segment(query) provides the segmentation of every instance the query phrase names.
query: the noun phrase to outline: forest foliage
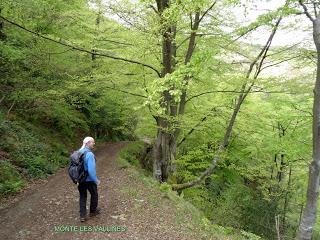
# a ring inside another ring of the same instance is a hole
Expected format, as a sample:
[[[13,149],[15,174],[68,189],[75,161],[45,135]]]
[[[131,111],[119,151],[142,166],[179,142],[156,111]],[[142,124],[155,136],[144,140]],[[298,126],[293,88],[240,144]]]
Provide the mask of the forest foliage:
[[[262,44],[249,42],[256,29],[262,29],[266,35],[265,43],[279,20],[280,29],[291,29],[281,19],[296,17],[300,9],[295,4],[285,5],[269,13],[263,14],[249,24],[243,24],[236,21],[234,8],[247,7],[250,1],[233,1],[229,0],[213,1],[172,1],[172,5],[160,13],[156,8],[155,1],[86,1],[82,0],[62,1],[41,0],[19,1],[4,0],[0,4],[0,78],[0,130],[2,138],[0,145],[0,194],[5,195],[19,190],[28,179],[45,177],[66,164],[69,151],[79,145],[83,136],[90,135],[101,140],[113,140],[156,139],[160,130],[169,135],[176,131],[176,151],[171,163],[172,168],[167,183],[172,184],[191,182],[208,168],[219,149],[232,115],[238,103],[242,103],[225,146],[212,174],[205,177],[204,181],[194,187],[179,191],[182,196],[204,212],[207,218],[214,223],[247,231],[268,239],[277,239],[277,234],[281,234],[281,239],[294,239],[305,201],[308,167],[312,152],[312,116],[313,86],[315,75],[315,51],[303,43],[290,46],[279,46],[270,44],[253,66],[256,71],[261,63],[260,70],[248,75],[248,70],[263,48]],[[177,47],[172,71],[163,75],[162,37],[168,26],[175,26],[177,30],[172,46]],[[142,166],[152,171],[151,154],[142,153],[149,148],[142,144],[134,146],[127,156],[139,156],[131,162],[137,166],[139,161]],[[181,105],[184,92],[186,96],[184,114],[171,115],[165,107]],[[192,55],[186,62],[192,32],[197,33]],[[320,239],[320,223],[318,219],[314,233],[314,239]],[[196,12],[204,17],[195,30]],[[239,96],[248,90],[246,97],[239,101]],[[157,124],[160,118],[166,125]]]

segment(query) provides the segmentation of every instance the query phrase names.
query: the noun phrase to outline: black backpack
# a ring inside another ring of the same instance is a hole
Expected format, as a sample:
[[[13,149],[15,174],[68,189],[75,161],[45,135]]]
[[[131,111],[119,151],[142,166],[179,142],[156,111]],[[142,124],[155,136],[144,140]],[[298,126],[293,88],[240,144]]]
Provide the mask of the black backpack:
[[[73,182],[76,184],[83,182],[84,182],[88,175],[88,173],[89,172],[85,171],[84,164],[84,159],[87,152],[74,151],[70,156],[70,164],[68,170],[69,175]]]

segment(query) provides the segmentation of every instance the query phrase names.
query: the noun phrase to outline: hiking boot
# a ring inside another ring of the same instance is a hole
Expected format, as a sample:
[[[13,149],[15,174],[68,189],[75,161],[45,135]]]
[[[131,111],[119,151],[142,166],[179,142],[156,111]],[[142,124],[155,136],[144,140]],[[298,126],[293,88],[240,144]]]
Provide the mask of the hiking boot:
[[[101,212],[100,208],[97,208],[96,211],[92,212],[90,212],[90,217],[93,217],[101,213]]]

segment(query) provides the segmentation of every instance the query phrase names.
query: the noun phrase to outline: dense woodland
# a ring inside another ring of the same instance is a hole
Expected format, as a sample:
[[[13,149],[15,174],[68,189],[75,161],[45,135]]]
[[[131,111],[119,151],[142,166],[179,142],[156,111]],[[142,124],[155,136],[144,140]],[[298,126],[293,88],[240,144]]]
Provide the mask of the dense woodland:
[[[245,230],[267,239],[294,239],[305,208],[310,163],[315,157],[317,144],[313,144],[313,123],[318,122],[315,116],[314,97],[318,56],[312,37],[313,25],[317,31],[319,5],[318,1],[283,1],[283,5],[271,11],[264,12],[251,22],[237,20],[237,9],[257,9],[269,1],[231,0],[142,0],[138,1],[120,0],[105,1],[99,0],[27,0],[5,0],[0,3],[0,134],[0,195],[5,196],[18,191],[29,181],[47,176],[67,164],[70,150],[80,145],[83,136],[91,135],[101,141],[148,140],[149,144],[136,143],[140,157],[140,167],[144,168],[161,183],[167,184],[198,208],[215,224]],[[272,43],[280,31],[306,33],[306,40],[294,44],[280,45]],[[319,217],[313,228],[313,239],[320,239],[320,222]],[[299,29],[299,22],[306,22],[304,29]],[[260,41],[253,37],[260,30]]]

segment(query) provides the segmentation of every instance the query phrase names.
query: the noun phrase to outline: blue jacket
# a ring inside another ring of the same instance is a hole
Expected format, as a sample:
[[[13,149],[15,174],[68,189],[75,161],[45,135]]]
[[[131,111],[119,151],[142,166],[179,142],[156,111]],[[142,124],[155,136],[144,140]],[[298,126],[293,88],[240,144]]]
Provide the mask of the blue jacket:
[[[96,161],[94,155],[90,149],[91,148],[86,147],[78,151],[82,152],[87,152],[84,159],[84,167],[85,169],[88,173],[88,175],[86,179],[86,182],[93,181],[96,183],[98,182],[98,179],[96,173]]]

